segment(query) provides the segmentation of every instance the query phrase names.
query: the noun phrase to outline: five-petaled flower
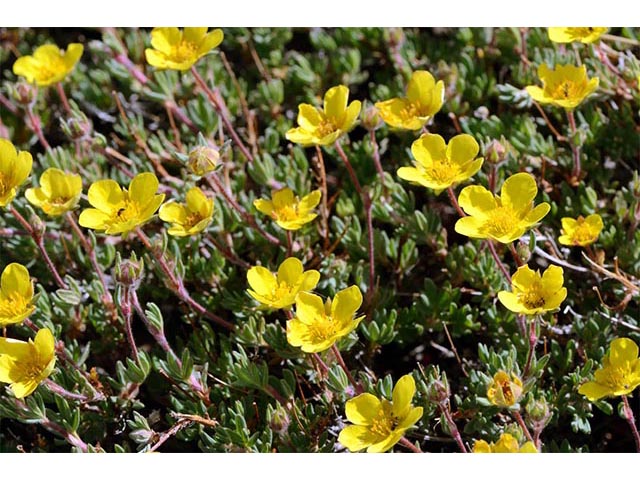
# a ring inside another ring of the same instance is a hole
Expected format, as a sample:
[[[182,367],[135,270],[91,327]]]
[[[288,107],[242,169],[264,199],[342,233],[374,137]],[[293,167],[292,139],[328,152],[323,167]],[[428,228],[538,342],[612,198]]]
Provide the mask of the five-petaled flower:
[[[549,104],[564,108],[567,110],[573,110],[598,88],[600,78],[596,77],[589,79],[587,76],[586,66],[560,65],[556,65],[553,71],[544,63],[538,67],[538,75],[543,84],[542,89],[538,86],[527,86],[526,90],[533,99],[542,104]]]
[[[72,71],[82,55],[83,51],[83,45],[78,43],[72,43],[68,45],[66,52],[60,50],[56,45],[48,44],[39,47],[34,51],[33,55],[26,55],[17,59],[13,65],[13,70],[14,74],[25,77],[29,83],[35,83],[39,86],[48,86],[60,82]]]
[[[481,167],[483,163],[483,158],[475,158],[479,151],[479,145],[471,135],[461,134],[453,137],[447,145],[441,135],[431,134],[425,134],[413,142],[411,150],[416,161],[414,167],[402,167],[397,171],[399,178],[433,189],[437,195],[444,190],[473,176]]]
[[[167,230],[169,235],[181,237],[193,235],[200,233],[211,223],[214,210],[214,200],[207,198],[200,188],[194,187],[187,192],[184,204],[173,202],[164,204],[160,207],[159,214],[160,219],[173,225]]]
[[[540,271],[533,271],[526,265],[522,265],[513,276],[511,281],[512,291],[498,291],[498,297],[501,303],[512,312],[529,315],[534,315],[557,309],[567,296],[567,289],[563,286],[564,280],[562,267],[550,265],[541,276]]]
[[[176,27],[155,27],[151,33],[151,43],[152,47],[145,50],[146,59],[149,64],[157,68],[185,71],[189,69],[202,57],[222,42],[224,34],[220,28],[209,32],[207,27],[185,27],[183,32]]]
[[[154,214],[163,201],[165,194],[156,194],[159,183],[154,173],[146,172],[138,175],[132,179],[129,190],[121,188],[118,183],[110,179],[95,181],[88,190],[88,201],[95,208],[87,208],[80,215],[79,222],[83,227],[98,230],[103,230],[107,234],[124,234],[147,222]]]
[[[513,373],[510,375],[504,371],[500,370],[494,376],[492,381],[487,388],[487,399],[494,405],[503,408],[509,408],[516,404],[522,396],[523,386],[521,379]]]
[[[295,303],[298,293],[312,291],[320,280],[320,273],[316,270],[305,271],[301,261],[294,257],[289,257],[281,263],[276,274],[261,266],[253,266],[247,273],[247,279],[251,288],[247,290],[249,295],[266,307],[277,309],[285,309],[290,307]]]
[[[538,191],[534,177],[527,173],[518,173],[508,178],[503,184],[500,196],[495,195],[482,186],[467,186],[460,192],[459,203],[462,209],[469,215],[458,220],[455,225],[455,231],[472,238],[490,238],[502,243],[509,243],[519,238],[530,228],[541,220],[550,210],[550,205],[544,202],[533,208],[533,201]]]
[[[361,102],[357,99],[348,104],[349,90],[346,86],[340,85],[331,88],[325,93],[323,110],[306,103],[300,104],[297,120],[299,127],[290,129],[286,133],[287,140],[305,146],[320,145],[324,146],[333,144],[338,138],[352,130],[355,125],[361,110]]]
[[[382,118],[389,126],[400,129],[417,130],[423,127],[442,107],[444,100],[444,84],[442,80],[436,82],[433,76],[428,71],[414,71],[408,84],[406,97],[391,99],[374,104],[378,109]]]
[[[558,239],[561,244],[571,246],[586,246],[594,243],[597,239],[604,226],[602,219],[599,214],[591,214],[585,218],[580,216],[576,219],[565,217],[561,219],[562,225],[562,234]]]
[[[519,446],[518,440],[509,433],[503,433],[499,439],[498,442],[490,444],[483,440],[477,440],[474,445],[473,453],[539,453],[533,442],[528,441],[521,446]]]
[[[306,224],[314,220],[318,215],[311,211],[319,204],[321,197],[321,191],[317,190],[313,191],[301,199],[294,195],[293,191],[287,187],[273,192],[271,200],[257,199],[253,202],[257,210],[264,214],[269,216],[282,228],[288,230],[297,230]]]
[[[40,176],[40,187],[34,188],[30,188],[25,191],[25,197],[30,203],[41,208],[48,216],[58,216],[75,208],[80,198],[82,191],[82,180],[79,175],[65,172],[56,168],[49,168]]]
[[[605,397],[628,395],[640,385],[640,362],[638,345],[632,340],[628,338],[617,338],[611,342],[608,354],[603,358],[602,367],[594,372],[595,379],[580,386],[578,392],[584,395],[591,401],[596,401]]]
[[[28,271],[23,265],[16,263],[11,263],[5,267],[0,278],[0,327],[21,322],[32,314],[35,309],[33,303],[34,289]]]
[[[295,303],[295,317],[287,321],[287,339],[290,344],[297,347],[308,353],[315,353],[324,351],[333,346],[336,341],[352,332],[365,317],[363,316],[356,317],[356,313],[363,301],[360,289],[356,286],[352,286],[337,293],[332,302],[329,298],[324,304],[320,296],[306,292],[301,292],[297,295]]]
[[[0,382],[8,383],[16,398],[23,398],[31,394],[38,386],[44,380],[51,374],[55,365],[55,340],[49,328],[42,328],[37,333],[34,339],[27,342],[6,338],[0,338]]]
[[[30,153],[25,151],[18,152],[14,145],[9,141],[4,139],[0,139],[0,207],[6,207],[15,197],[17,192],[17,188],[27,179],[31,172],[33,160]]]
[[[548,27],[548,35],[551,41],[558,43],[567,43],[576,42],[587,43],[585,44],[596,42],[609,29],[606,27]]]
[[[385,399],[381,399],[369,393],[363,393],[354,398],[347,401],[345,408],[346,417],[353,425],[346,426],[339,434],[338,441],[352,452],[367,448],[367,453],[379,453],[388,451],[402,438],[405,432],[419,421],[423,414],[423,407],[413,407],[412,401],[416,391],[415,381],[411,375],[405,375],[398,380],[393,390],[391,402]]]

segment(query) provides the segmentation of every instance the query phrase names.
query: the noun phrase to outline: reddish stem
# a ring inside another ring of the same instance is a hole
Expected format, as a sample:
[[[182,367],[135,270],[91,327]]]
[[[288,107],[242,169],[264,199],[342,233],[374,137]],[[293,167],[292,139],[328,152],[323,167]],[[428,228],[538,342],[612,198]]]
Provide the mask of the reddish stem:
[[[72,111],[67,97],[62,84],[59,82],[55,84],[55,85],[58,95],[62,103],[67,114],[71,115]]]
[[[335,356],[338,362],[345,373],[350,382],[354,388],[357,394],[360,394],[364,392],[364,390],[360,383],[355,380],[350,371],[347,367],[341,354],[339,350],[335,344],[330,347]]]
[[[637,452],[640,453],[640,434],[636,425],[634,416],[633,411],[630,405],[628,400],[627,395],[622,395],[622,399],[624,404],[624,411],[625,417],[631,428],[635,442]]]
[[[491,239],[487,239],[485,242],[489,249],[498,267],[501,271],[510,284],[511,282],[511,276],[499,257],[499,256]]]
[[[576,184],[580,181],[581,171],[580,146],[575,145],[577,128],[574,114],[572,109],[566,111],[571,131],[571,135],[570,144],[573,156],[574,167],[572,173],[572,183]]]
[[[461,208],[458,202],[452,187],[450,185],[447,189],[447,193],[449,197],[452,204],[460,217],[464,217],[467,216],[466,214]]]

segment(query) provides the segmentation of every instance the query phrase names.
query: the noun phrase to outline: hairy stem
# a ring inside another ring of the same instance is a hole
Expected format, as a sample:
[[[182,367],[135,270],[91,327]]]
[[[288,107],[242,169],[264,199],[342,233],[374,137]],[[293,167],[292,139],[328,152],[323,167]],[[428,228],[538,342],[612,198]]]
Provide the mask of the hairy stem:
[[[633,411],[629,403],[627,395],[622,395],[622,399],[624,404],[624,411],[625,417],[632,431],[635,442],[637,452],[640,453],[640,434],[636,425]]]

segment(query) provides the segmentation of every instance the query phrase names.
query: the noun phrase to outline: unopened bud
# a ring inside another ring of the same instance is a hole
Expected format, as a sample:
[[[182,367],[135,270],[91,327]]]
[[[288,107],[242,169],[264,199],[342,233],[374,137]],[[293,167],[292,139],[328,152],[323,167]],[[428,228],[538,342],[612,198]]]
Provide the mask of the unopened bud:
[[[507,152],[507,148],[499,141],[494,139],[487,146],[485,152],[485,157],[487,161],[494,164],[498,164],[502,162],[506,157]]]
[[[11,88],[10,92],[13,98],[19,103],[25,106],[33,105],[36,99],[37,95],[37,89],[35,86],[24,81],[20,81]]]
[[[531,257],[531,250],[528,244],[524,242],[520,241],[519,241],[517,245],[516,250],[518,256],[521,260],[523,264],[527,264]]]
[[[430,401],[439,404],[446,402],[450,396],[450,392],[447,384],[439,380],[435,380],[428,384],[428,389],[427,394]]]
[[[219,162],[220,156],[218,149],[207,146],[197,146],[190,151],[187,162],[191,172],[198,176],[202,176],[216,169]]]
[[[287,431],[290,424],[290,419],[289,415],[285,409],[279,404],[278,404],[270,414],[269,425],[272,431],[280,435],[284,435]]]
[[[126,286],[130,286],[134,288],[138,287],[144,275],[144,263],[142,259],[138,260],[134,253],[130,259],[122,260],[118,255],[116,259],[115,270],[115,277],[117,282]]]
[[[35,235],[39,238],[43,237],[45,233],[46,229],[46,225],[38,215],[34,213],[32,213],[29,218],[29,222],[33,229]]]
[[[539,424],[540,427],[544,427],[548,422],[552,414],[548,404],[544,398],[528,402],[526,406],[526,410],[529,418],[531,422],[535,424]]]
[[[366,130],[370,131],[375,130],[382,125],[382,120],[376,107],[372,105],[367,105],[363,110],[362,121],[362,125]]]
[[[92,124],[85,114],[81,112],[74,111],[71,117],[65,120],[61,118],[60,121],[61,127],[64,133],[72,140],[80,140],[89,136],[92,130]]]

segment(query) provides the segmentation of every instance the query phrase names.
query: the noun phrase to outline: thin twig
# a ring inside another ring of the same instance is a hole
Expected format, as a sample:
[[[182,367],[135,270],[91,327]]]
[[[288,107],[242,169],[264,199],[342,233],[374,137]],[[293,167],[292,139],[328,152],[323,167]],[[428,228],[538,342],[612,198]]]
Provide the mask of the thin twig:
[[[640,453],[640,434],[636,425],[634,416],[633,411],[630,405],[628,400],[627,395],[622,395],[622,399],[624,404],[624,411],[625,417],[631,428],[635,442],[637,452]]]

